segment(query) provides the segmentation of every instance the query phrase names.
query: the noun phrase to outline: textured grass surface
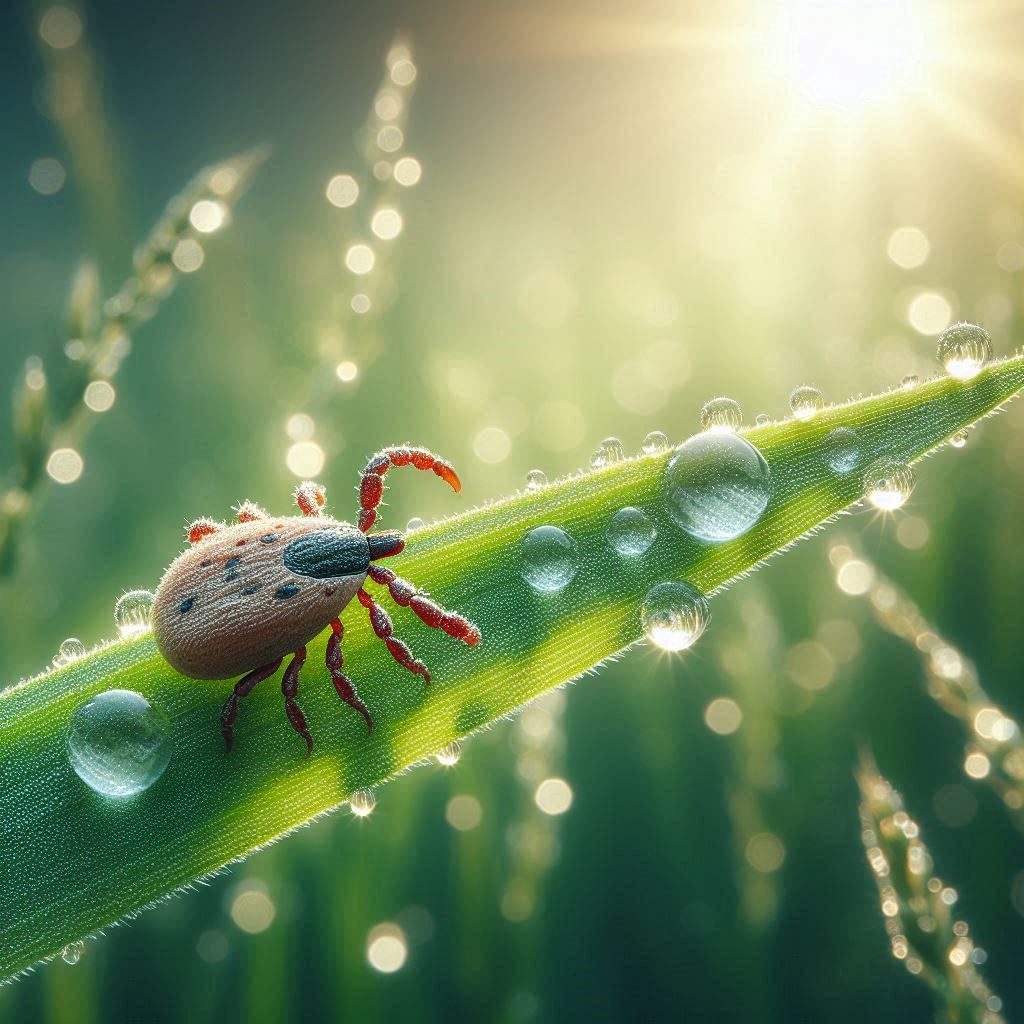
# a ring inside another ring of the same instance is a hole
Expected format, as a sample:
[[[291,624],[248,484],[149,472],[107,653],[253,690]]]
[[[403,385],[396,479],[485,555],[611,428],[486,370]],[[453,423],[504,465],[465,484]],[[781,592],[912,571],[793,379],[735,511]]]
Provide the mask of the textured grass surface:
[[[840,424],[858,430],[865,465],[882,455],[910,463],[1004,402],[1024,386],[1024,357],[997,362],[967,384],[944,378],[825,410],[808,422],[788,421],[745,431],[771,464],[773,497],[761,521],[742,538],[714,546],[682,534],[667,516],[662,499],[663,473],[671,452],[631,459],[478,509],[416,532],[393,568],[480,624],[485,640],[473,650],[425,628],[410,613],[396,613],[396,630],[431,667],[435,682],[427,691],[394,664],[357,606],[346,610],[346,666],[375,715],[377,728],[368,738],[359,718],[338,701],[323,666],[324,639],[312,643],[299,695],[317,743],[311,759],[285,721],[275,683],[266,683],[244,704],[236,730],[236,751],[225,758],[216,722],[228,685],[187,680],[170,670],[148,636],[109,645],[66,667],[11,688],[0,696],[0,844],[4,882],[0,922],[0,975],[17,972],[341,804],[353,791],[375,785],[601,662],[640,639],[639,604],[652,583],[685,578],[711,594],[861,498],[860,472],[838,477],[822,463],[824,436]],[[90,695],[115,686],[137,690],[163,709],[172,721],[175,753],[165,774],[150,790],[127,802],[105,800],[82,785],[68,763],[65,743],[71,713]],[[577,538],[581,570],[565,591],[547,597],[536,594],[520,577],[520,540],[526,531],[541,524],[556,524]],[[611,515],[626,504],[644,508],[656,524],[659,539],[642,559],[622,560],[603,536]]]

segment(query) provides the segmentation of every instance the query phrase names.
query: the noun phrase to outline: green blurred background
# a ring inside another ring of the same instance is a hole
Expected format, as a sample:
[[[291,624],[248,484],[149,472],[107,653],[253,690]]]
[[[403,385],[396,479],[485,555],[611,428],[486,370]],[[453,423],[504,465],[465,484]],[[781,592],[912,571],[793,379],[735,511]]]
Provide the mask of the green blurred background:
[[[97,259],[107,296],[131,273],[131,251],[197,169],[264,142],[273,155],[152,321],[140,328],[115,384],[116,403],[66,439],[85,459],[80,480],[40,490],[13,575],[0,583],[0,680],[40,671],[69,634],[91,644],[113,634],[112,605],[125,588],[154,587],[195,515],[223,516],[244,497],[281,510],[300,475],[321,478],[339,515],[354,514],[356,474],[369,452],[403,439],[433,447],[456,463],[466,487],[459,498],[416,474],[394,480],[384,525],[435,517],[521,488],[531,467],[557,476],[583,466],[601,437],[617,434],[632,451],[650,429],[686,438],[704,399],[725,392],[753,414],[785,415],[790,388],[812,382],[836,401],[934,371],[935,335],[955,318],[985,323],[1002,355],[1020,343],[1024,146],[1019,64],[1024,15],[1010,0],[965,3],[587,2],[305,4],[106,1],[85,7],[1,5],[0,376],[13,387],[33,355],[55,372],[64,358],[67,282],[84,255]],[[895,518],[860,512],[714,600],[712,627],[694,651],[675,659],[645,647],[468,744],[457,768],[424,767],[384,788],[369,820],[339,813],[89,944],[76,967],[57,961],[0,992],[0,1021],[502,1020],[931,1021],[929,992],[892,958],[860,839],[854,767],[863,742],[904,797],[989,962],[981,969],[1013,1019],[1024,998],[1024,850],[1001,800],[963,772],[965,731],[926,696],[920,657],[876,627],[865,606],[836,590],[826,551],[837,533],[849,533],[977,665],[984,686],[1009,715],[1024,715],[1018,647],[1024,416],[1018,407],[974,432],[966,449],[923,464],[912,502]],[[534,792],[545,778],[566,779],[574,797],[566,814],[543,814]],[[727,736],[708,728],[715,699],[735,700],[743,719]],[[369,219],[379,205],[399,211],[403,230],[394,240],[375,239]],[[349,173],[363,188],[352,208],[328,202],[327,183]],[[345,252],[360,242],[375,248],[373,273],[352,275]],[[409,187],[392,180],[400,157],[417,160],[423,178]],[[12,463],[10,415],[0,416],[0,470]]]

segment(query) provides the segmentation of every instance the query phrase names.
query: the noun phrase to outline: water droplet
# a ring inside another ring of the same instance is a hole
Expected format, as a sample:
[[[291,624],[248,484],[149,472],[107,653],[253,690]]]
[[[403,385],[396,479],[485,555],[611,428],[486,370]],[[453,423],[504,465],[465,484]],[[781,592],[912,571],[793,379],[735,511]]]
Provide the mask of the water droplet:
[[[76,941],[65,946],[61,951],[61,957],[64,962],[72,966],[78,964],[84,952],[85,944],[83,941]]]
[[[84,656],[86,652],[85,646],[79,638],[69,637],[62,642],[52,663],[55,668],[61,667]]]
[[[574,577],[579,565],[578,547],[574,539],[561,529],[549,524],[529,531],[524,537],[522,543],[523,564],[521,569],[523,577],[535,590],[546,593],[552,593],[562,590]]]
[[[912,389],[918,385],[919,381],[919,377],[915,374],[911,374],[904,377],[901,382],[901,387],[906,390]]]
[[[957,432],[950,437],[949,444],[956,449],[962,448],[966,445],[968,438],[968,432],[966,429]]]
[[[810,419],[824,407],[824,399],[822,393],[819,389],[809,386],[801,386],[794,389],[789,400],[791,411],[796,419],[805,421]]]
[[[657,452],[667,450],[670,446],[669,438],[664,432],[655,430],[648,433],[642,443],[642,451],[646,454],[653,454]]]
[[[892,460],[883,458],[873,463],[864,473],[864,490],[866,498],[877,508],[888,511],[900,508],[910,496],[915,483],[914,474],[910,467]]]
[[[624,450],[622,442],[617,437],[608,437],[603,440],[593,454],[590,461],[592,468],[601,468],[615,462],[620,461],[624,458]]]
[[[437,761],[444,766],[453,766],[458,763],[461,756],[462,750],[461,745],[458,740],[454,740],[439,751],[435,756]]]
[[[628,557],[634,557],[644,554],[655,540],[657,534],[654,525],[644,512],[634,507],[626,507],[615,513],[606,531],[606,537],[613,548],[621,555]]]
[[[702,635],[710,620],[710,611],[707,600],[701,591],[688,582],[668,581],[654,585],[648,592],[641,605],[641,619],[646,638],[665,651],[678,651],[688,648]]]
[[[949,375],[957,379],[966,380],[976,376],[993,354],[991,339],[988,333],[981,327],[970,323],[958,323],[944,330],[938,341],[937,358]]]
[[[669,514],[680,528],[699,539],[715,542],[730,540],[742,534],[757,522],[768,504],[771,490],[769,466],[757,448],[743,437],[725,432],[713,431],[697,435],[683,444],[666,468],[666,501]]]
[[[151,614],[155,596],[147,590],[134,590],[126,593],[116,602],[114,612],[115,622],[119,632],[123,638],[131,638],[151,630]]]
[[[547,485],[548,482],[546,474],[543,470],[537,469],[531,469],[526,476],[526,489],[529,491],[537,490]]]
[[[733,399],[726,397],[715,397],[705,403],[700,412],[700,422],[702,430],[734,431],[742,424],[742,413],[739,404]]]
[[[855,469],[861,454],[860,440],[854,430],[844,427],[839,427],[832,430],[826,435],[822,457],[827,466],[838,473],[845,474]]]
[[[369,816],[376,806],[376,797],[370,789],[356,791],[352,794],[349,801],[351,812],[355,815],[362,818]]]
[[[411,532],[423,528],[425,524],[424,520],[419,517],[413,517],[408,520],[406,527],[406,532]]]
[[[171,757],[170,723],[162,711],[152,705],[142,695],[130,690],[114,689],[100,693],[77,708],[72,716],[68,742],[70,761],[78,776],[96,792],[113,797],[133,796],[149,788],[163,773]]]
[[[760,426],[765,426],[771,424],[771,418],[769,414],[765,413],[758,413],[755,419],[755,425]]]

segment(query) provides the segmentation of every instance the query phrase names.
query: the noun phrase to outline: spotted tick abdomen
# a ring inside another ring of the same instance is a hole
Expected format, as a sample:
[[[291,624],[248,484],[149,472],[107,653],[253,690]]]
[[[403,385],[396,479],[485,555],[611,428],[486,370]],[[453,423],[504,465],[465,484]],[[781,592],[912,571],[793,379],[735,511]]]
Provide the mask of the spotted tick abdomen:
[[[155,639],[162,654],[175,669],[195,679],[217,679],[233,677],[272,662],[304,646],[330,623],[358,592],[367,574],[371,554],[366,536],[353,526],[327,518],[298,516],[245,522],[215,532],[181,554],[169,567],[156,592],[152,618]]]

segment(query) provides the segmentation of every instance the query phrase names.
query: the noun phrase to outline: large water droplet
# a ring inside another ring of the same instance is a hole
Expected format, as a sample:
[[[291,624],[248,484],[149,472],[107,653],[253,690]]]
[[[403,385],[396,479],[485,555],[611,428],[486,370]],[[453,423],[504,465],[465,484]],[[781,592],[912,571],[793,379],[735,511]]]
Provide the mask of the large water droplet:
[[[133,590],[124,594],[115,604],[114,615],[117,628],[123,638],[131,638],[151,630],[151,618],[154,596],[149,590]]]
[[[55,668],[59,668],[84,656],[86,652],[85,646],[79,638],[69,637],[60,644],[57,655],[53,658],[52,663]]]
[[[526,476],[526,489],[529,491],[537,490],[547,485],[548,481],[546,474],[542,469],[531,469]]]
[[[806,421],[810,419],[824,407],[824,399],[822,393],[819,389],[809,386],[801,386],[794,389],[789,400],[791,410],[795,418]]]
[[[882,510],[894,510],[900,508],[910,496],[915,483],[914,474],[910,467],[890,459],[883,458],[876,461],[864,472],[864,491],[867,498],[874,506]]]
[[[458,740],[453,740],[438,752],[435,756],[437,761],[444,766],[454,766],[460,760],[462,749]]]
[[[669,438],[664,432],[655,430],[648,433],[642,443],[642,451],[646,454],[653,454],[657,452],[667,450],[670,446]]]
[[[624,448],[622,442],[616,437],[607,437],[600,444],[593,454],[590,461],[593,468],[600,468],[624,459]]]
[[[949,444],[956,449],[962,448],[966,445],[968,438],[968,432],[966,429],[957,432],[950,437]]]
[[[85,944],[83,941],[76,941],[65,946],[61,951],[61,958],[67,964],[73,966],[78,964],[84,952]]]
[[[529,531],[524,537],[522,543],[522,576],[535,590],[546,593],[552,593],[562,590],[574,577],[579,565],[578,547],[574,539],[561,529],[549,524]]]
[[[950,376],[962,380],[967,380],[978,374],[985,364],[992,356],[992,343],[989,335],[982,327],[968,323],[958,323],[944,330],[938,341],[937,358]]]
[[[755,418],[755,426],[765,426],[771,424],[771,418],[769,414],[765,413],[758,413]]]
[[[730,540],[742,534],[757,522],[768,504],[771,489],[769,465],[755,446],[737,434],[714,431],[697,435],[683,444],[666,468],[666,501],[669,514],[681,529],[700,539],[716,542]]]
[[[149,703],[142,695],[130,690],[114,689],[98,694],[76,709],[72,716],[68,744],[70,761],[78,776],[96,792],[113,797],[132,796],[149,788],[161,775],[169,762],[172,750],[169,722],[163,712]]]
[[[901,387],[905,390],[910,390],[917,386],[919,382],[919,377],[913,373],[902,378],[901,383]]]
[[[861,448],[859,439],[854,430],[844,427],[839,427],[830,431],[825,438],[822,457],[827,466],[836,472],[842,474],[848,473],[856,467],[861,455]]]
[[[621,555],[628,557],[634,557],[644,554],[655,540],[657,534],[654,525],[645,513],[635,507],[626,507],[615,513],[606,531],[606,537],[613,548]]]
[[[742,422],[742,412],[738,403],[733,399],[726,397],[715,397],[706,402],[700,411],[700,422],[702,430],[733,431],[739,428]]]
[[[689,647],[702,635],[710,620],[710,611],[707,600],[701,591],[688,582],[667,581],[655,585],[648,592],[641,605],[641,620],[646,637],[657,646],[668,651],[678,651]]]
[[[419,517],[411,517],[406,524],[406,532],[411,532],[422,528],[425,524],[424,520]]]
[[[350,798],[350,808],[353,814],[359,817],[366,817],[370,815],[376,806],[376,798],[372,790],[367,789],[353,792]]]

